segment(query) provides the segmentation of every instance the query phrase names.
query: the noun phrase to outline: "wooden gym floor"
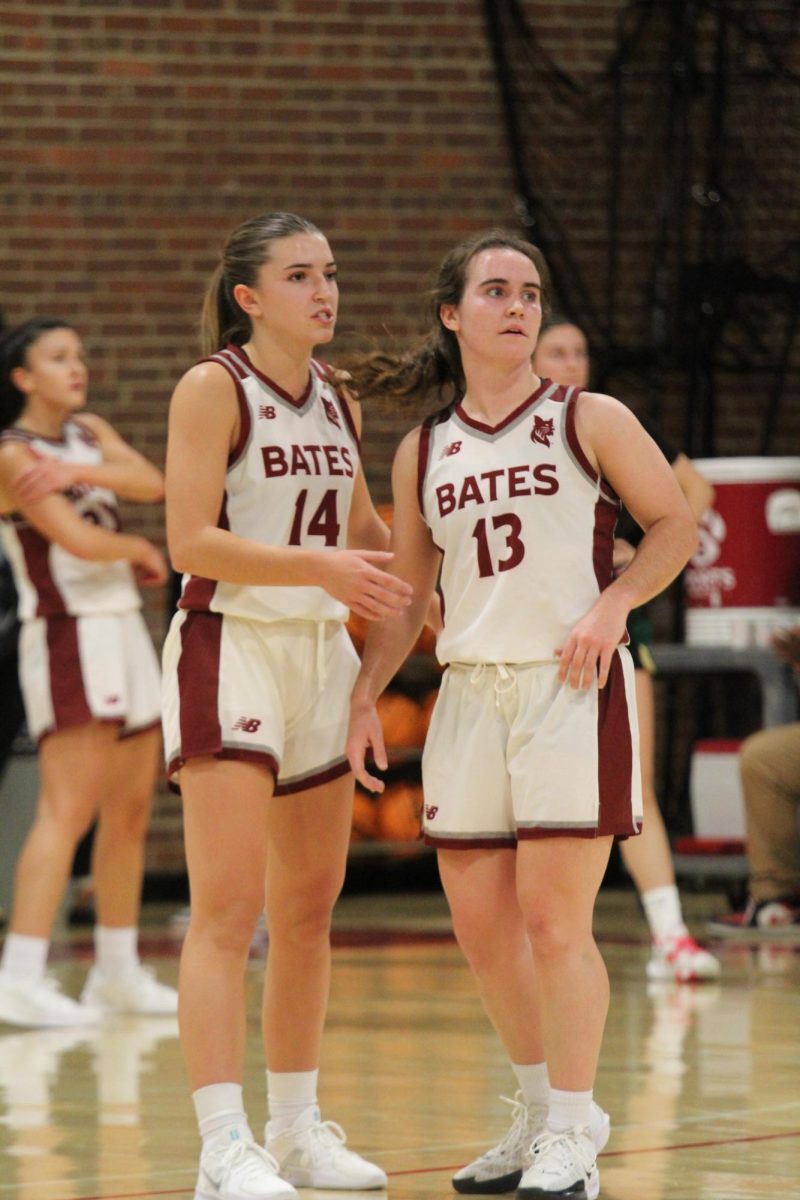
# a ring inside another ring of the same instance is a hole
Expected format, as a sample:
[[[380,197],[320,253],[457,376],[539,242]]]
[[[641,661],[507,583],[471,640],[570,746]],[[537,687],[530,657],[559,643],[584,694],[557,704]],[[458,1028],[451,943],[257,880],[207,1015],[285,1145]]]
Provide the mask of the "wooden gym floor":
[[[612,1004],[595,1096],[612,1115],[612,1137],[600,1160],[602,1200],[756,1200],[800,1196],[800,944],[785,941],[771,945],[714,944],[724,967],[720,984],[706,987],[647,986],[647,933],[632,891],[602,891],[596,931],[612,977]],[[470,975],[452,938],[442,896],[432,893],[344,896],[336,915],[333,987],[319,1091],[324,1115],[345,1125],[352,1145],[381,1163],[388,1172],[390,1200],[447,1200],[452,1170],[497,1140],[507,1128],[508,1109],[498,1097],[513,1094],[514,1080],[478,1003]],[[172,1018],[118,1018],[93,1031],[23,1031],[0,1026],[0,1200],[192,1200],[198,1143]],[[251,961],[249,1037],[246,1094],[253,1130],[259,1133],[264,1119],[263,1072],[258,1033],[258,996],[265,947],[256,940]],[[166,981],[176,980],[180,934],[162,907],[145,912],[142,953]],[[62,934],[53,952],[54,969],[68,991],[76,995],[84,976],[91,942],[88,932]],[[692,929],[701,936],[706,918],[725,906],[718,896],[688,896]]]

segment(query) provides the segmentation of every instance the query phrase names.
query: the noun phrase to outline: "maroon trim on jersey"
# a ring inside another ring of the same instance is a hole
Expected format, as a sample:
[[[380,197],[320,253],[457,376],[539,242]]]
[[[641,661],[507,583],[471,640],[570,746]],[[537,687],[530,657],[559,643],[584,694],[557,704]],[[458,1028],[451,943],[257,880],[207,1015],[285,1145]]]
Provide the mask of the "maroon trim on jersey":
[[[538,388],[530,395],[515,409],[496,425],[491,425],[478,421],[467,414],[464,409],[461,400],[456,404],[454,410],[464,424],[481,432],[493,434],[500,432],[519,417],[528,407],[535,403],[552,384],[549,380],[541,380]]]
[[[30,444],[38,436],[28,431],[16,426],[11,426],[0,431],[0,444],[7,442],[17,442],[26,444]]]
[[[228,373],[235,387],[239,414],[239,433],[236,442],[229,452],[227,462],[228,471],[240,460],[249,438],[252,425],[252,420],[249,406],[241,382],[246,375],[237,362],[233,361],[225,352],[220,352],[202,360],[202,362],[212,362],[222,366]]]
[[[94,718],[86,695],[81,668],[77,617],[63,616],[46,622],[46,633],[49,669],[49,685],[54,717],[54,729],[58,730],[91,722]]]
[[[340,762],[316,773],[312,773],[299,780],[295,780],[282,784],[277,781],[274,791],[274,795],[291,795],[317,787],[341,777],[349,773],[351,769],[348,759]]]
[[[600,478],[597,470],[592,465],[587,457],[578,437],[576,427],[576,408],[577,400],[582,390],[575,388],[566,401],[567,405],[565,419],[565,430],[567,443],[573,455],[587,476],[596,484]]]
[[[294,407],[299,409],[303,407],[307,401],[313,385],[313,378],[311,372],[309,372],[308,382],[300,398],[295,398],[287,392],[262,372],[252,363],[243,347],[230,344],[225,349],[236,356],[245,364],[249,371],[276,393]]]
[[[66,423],[65,427],[71,423],[77,427],[78,433],[85,444],[99,448],[100,444],[100,440],[95,432],[81,421],[79,417],[74,417],[71,421]]]
[[[423,832],[422,841],[426,844],[434,847],[459,850],[460,849],[479,849],[516,848],[516,839],[511,835],[503,835],[496,838],[457,838],[439,837]]]
[[[434,427],[448,420],[452,413],[455,406],[451,405],[439,412],[431,415],[424,420],[420,428],[417,462],[417,494],[420,513],[424,517],[424,485],[430,458],[430,442]]]
[[[15,531],[22,549],[28,575],[37,595],[36,617],[47,617],[67,614],[67,607],[50,570],[49,554],[51,543],[38,530],[27,524],[15,524]]]
[[[274,756],[262,751],[254,751],[229,747],[224,747],[219,750],[199,750],[190,755],[175,756],[167,765],[166,772],[170,791],[176,794],[180,794],[180,787],[172,777],[182,768],[189,757],[209,756],[221,760],[233,760],[247,762],[265,766],[277,777],[278,764]]]
[[[217,587],[217,581],[198,576],[192,575],[186,584],[178,604],[179,609],[203,612],[208,612]],[[227,494],[224,494],[217,526],[225,531],[230,529],[227,514]]]
[[[222,614],[190,612],[181,626],[181,652],[177,670],[180,715],[181,755],[184,759],[193,756],[219,753],[222,749],[222,739],[218,716],[218,699],[222,626]]]
[[[613,580],[613,545],[614,531],[619,513],[619,509],[599,496],[595,506],[595,519],[593,535],[593,566],[598,587],[602,592]]]

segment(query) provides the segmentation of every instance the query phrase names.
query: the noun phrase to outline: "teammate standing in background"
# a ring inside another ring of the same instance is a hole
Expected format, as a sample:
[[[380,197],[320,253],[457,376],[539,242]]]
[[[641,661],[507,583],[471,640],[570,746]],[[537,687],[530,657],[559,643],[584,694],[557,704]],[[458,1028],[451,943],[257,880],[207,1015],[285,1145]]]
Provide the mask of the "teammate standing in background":
[[[455,1175],[454,1186],[465,1193],[518,1189],[520,1197],[598,1196],[596,1152],[608,1138],[608,1118],[593,1102],[592,1091],[608,1004],[608,975],[592,935],[592,912],[614,837],[637,834],[641,818],[632,662],[624,646],[626,614],[674,579],[697,543],[692,516],[663,457],[631,413],[613,398],[563,387],[534,376],[531,361],[542,317],[546,270],[539,250],[513,235],[496,230],[459,244],[441,263],[434,295],[433,329],[419,350],[400,359],[370,355],[353,374],[358,391],[401,398],[447,388],[454,401],[402,440],[394,465],[393,571],[413,585],[413,600],[404,615],[371,628],[352,700],[348,751],[358,781],[375,791],[383,789],[364,764],[368,746],[382,769],[387,760],[375,702],[415,642],[440,566],[444,624],[436,649],[445,671],[423,754],[424,835],[434,845],[458,940],[475,974],[485,1008],[509,1054],[521,1090],[510,1140]],[[613,535],[620,496],[647,532],[627,572],[613,579]]]
[[[273,213],[244,222],[230,236],[208,291],[203,326],[209,356],[178,382],[171,404],[167,467],[167,534],[174,566],[185,574],[182,597],[164,648],[164,725],[168,772],[180,779],[192,907],[180,971],[180,1034],[202,1142],[196,1200],[293,1197],[295,1186],[357,1190],[385,1187],[386,1173],[346,1148],[341,1127],[320,1117],[316,1083],[330,978],[330,918],[344,878],[352,814],[353,780],[345,753],[349,692],[359,664],[345,627],[348,609],[370,619],[393,618],[409,604],[410,587],[389,573],[388,532],[372,506],[359,460],[360,409],[327,383],[325,369],[312,359],[313,348],[332,339],[339,305],[335,263],[327,240],[313,224],[293,214]],[[262,1008],[269,1116],[265,1150],[252,1137],[242,1101],[246,966],[254,926],[265,907],[270,937]]]
[[[639,606],[629,614],[627,622],[635,673],[644,819],[641,836],[621,843],[621,855],[640,896],[652,937],[652,953],[646,969],[649,979],[673,979],[683,983],[717,979],[720,972],[720,962],[693,939],[685,923],[667,834],[655,790],[655,699],[653,677],[656,668],[649,648],[653,630],[645,607]],[[564,319],[551,319],[540,334],[533,360],[535,373],[563,384],[587,388],[590,374],[590,356],[586,337],[578,327]],[[646,420],[642,424],[664,454],[697,522],[713,501],[714,490],[683,453],[676,451]],[[619,573],[631,563],[642,532],[627,510],[623,511],[617,526],[614,547],[614,568]]]
[[[4,551],[13,569],[21,623],[18,659],[29,734],[38,744],[40,791],[34,821],[17,861],[12,914],[0,961],[0,1021],[33,1026],[91,1024],[102,1012],[175,1013],[176,991],[157,982],[138,959],[137,938],[146,834],[158,759],[160,703],[158,662],[141,615],[136,579],[145,586],[161,586],[167,575],[162,554],[144,538],[119,532],[116,497],[144,503],[162,500],[162,474],[96,415],[84,413],[88,377],[80,336],[65,320],[40,318],[11,329],[0,345],[0,500]],[[77,844],[97,818],[93,863],[98,915],[94,933],[96,960],[78,1003],[63,994],[45,974],[50,938]]]

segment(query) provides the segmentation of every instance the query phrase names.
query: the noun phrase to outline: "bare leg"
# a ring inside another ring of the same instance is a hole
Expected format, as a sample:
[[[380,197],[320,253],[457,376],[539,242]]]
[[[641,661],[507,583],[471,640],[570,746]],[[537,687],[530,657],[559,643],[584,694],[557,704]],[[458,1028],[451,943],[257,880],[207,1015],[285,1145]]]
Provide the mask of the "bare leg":
[[[144,865],[144,852],[160,745],[160,735],[156,729],[115,742],[108,757],[100,802],[100,817],[93,846],[92,871],[95,884],[98,922],[105,927],[133,928],[138,925]]]
[[[39,751],[40,790],[35,818],[16,863],[14,899],[10,931],[16,934],[49,939],[60,902],[67,884],[76,847],[94,820],[102,800],[103,779],[117,740],[117,727],[92,721],[84,725],[49,734],[42,742]]]
[[[608,837],[593,839],[560,837],[522,841],[517,848],[517,892],[529,935],[538,980],[542,1028],[551,1086],[566,1091],[589,1091],[593,1086],[608,1007],[609,987],[606,968],[592,935],[592,918],[595,899],[607,865],[612,839]]]
[[[643,829],[640,835],[623,841],[620,846],[622,858],[640,894],[658,887],[675,886],[675,876],[669,841],[655,791],[655,703],[652,677],[646,670],[638,669],[635,673],[635,682],[640,744],[640,753],[643,799]]]
[[[453,918],[455,934],[476,979],[485,1010],[513,1063],[530,1064],[543,1062],[545,1057],[539,1017],[539,997],[530,942],[517,896],[516,873],[516,851],[509,849],[492,850],[438,850],[439,870]]]
[[[349,774],[326,785],[284,797],[273,797],[267,820],[266,912],[270,936],[263,1007],[263,1029],[267,1062],[271,1072],[302,1072],[318,1068],[330,982],[330,915],[343,884],[352,813],[353,779]]]
[[[191,1091],[216,1083],[242,1083],[245,1036],[245,975],[252,935],[264,902],[267,810],[273,791],[273,774],[265,767],[243,762],[196,758],[182,767],[180,780],[184,801],[185,842],[191,894],[191,917],[181,956],[179,1016],[181,1040]]]

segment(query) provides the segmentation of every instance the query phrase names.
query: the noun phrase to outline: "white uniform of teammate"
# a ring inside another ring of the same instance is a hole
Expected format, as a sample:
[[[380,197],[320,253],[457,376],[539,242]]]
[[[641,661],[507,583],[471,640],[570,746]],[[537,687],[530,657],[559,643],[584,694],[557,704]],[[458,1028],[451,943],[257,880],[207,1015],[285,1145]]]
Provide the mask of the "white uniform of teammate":
[[[159,721],[159,673],[155,652],[140,613],[141,599],[128,561],[94,562],[78,558],[43,536],[17,512],[4,517],[0,526],[4,550],[11,566],[18,595],[18,614],[22,624],[20,635],[20,675],[29,733],[34,738],[95,719],[118,723],[125,736],[156,726]],[[66,421],[59,441],[12,426],[0,433],[0,442],[20,441],[41,455],[72,464],[98,465],[103,455],[95,435],[77,417]],[[81,517],[111,530],[120,530],[115,493],[106,488],[81,485],[65,494]]]
[[[203,755],[263,762],[276,776],[276,795],[301,790],[345,774],[349,768],[344,752],[350,690],[359,662],[344,626],[349,610],[321,587],[243,586],[186,575],[179,608],[164,646],[164,731],[168,773],[172,776],[188,758]],[[241,433],[229,461],[219,526],[264,545],[345,548],[354,478],[359,466],[358,438],[349,411],[314,362],[305,394],[297,401],[255,368],[242,348],[231,345],[210,358],[226,368],[237,388]]]
[[[443,556],[441,579],[444,625],[437,641],[437,655],[447,667],[423,756],[426,841],[443,846],[514,846],[518,838],[570,834],[578,836],[637,833],[642,819],[632,664],[626,648],[618,648],[605,689],[576,690],[559,680],[556,651],[612,578],[613,531],[620,505],[614,491],[593,470],[574,432],[577,391],[543,380],[538,390],[495,428],[472,419],[458,403],[426,421],[419,436],[419,507]]]

